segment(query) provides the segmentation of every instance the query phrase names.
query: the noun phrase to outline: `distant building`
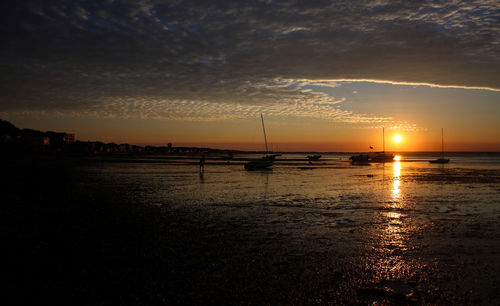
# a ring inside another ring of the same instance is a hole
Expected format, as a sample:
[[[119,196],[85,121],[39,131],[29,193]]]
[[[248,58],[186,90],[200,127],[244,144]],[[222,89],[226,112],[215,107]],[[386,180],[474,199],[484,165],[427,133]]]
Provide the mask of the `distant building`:
[[[42,143],[44,146],[49,145],[50,145],[50,138],[48,137],[43,137]]]
[[[46,146],[50,145],[50,138],[45,136],[35,136],[31,137],[27,137],[15,138],[15,141],[26,147],[39,147]]]
[[[67,144],[70,144],[75,142],[75,134],[73,133],[65,133],[66,135],[65,140]]]
[[[168,150],[171,150],[172,148],[172,143],[168,143],[167,148],[168,146]]]
[[[131,152],[131,148],[129,144],[122,144],[118,145],[118,151],[121,153],[129,153]]]
[[[73,133],[61,133],[49,132],[46,134],[48,134],[50,138],[50,142],[52,146],[56,146],[57,147],[65,145],[74,143],[75,139],[75,134]]]

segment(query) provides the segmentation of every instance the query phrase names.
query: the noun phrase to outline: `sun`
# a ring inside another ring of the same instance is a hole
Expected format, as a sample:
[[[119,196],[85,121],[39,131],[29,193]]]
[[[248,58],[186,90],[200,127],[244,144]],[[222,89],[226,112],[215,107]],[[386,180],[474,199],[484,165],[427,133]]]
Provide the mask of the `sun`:
[[[393,139],[395,141],[393,142],[400,143],[402,141],[402,137],[399,135],[395,135]]]

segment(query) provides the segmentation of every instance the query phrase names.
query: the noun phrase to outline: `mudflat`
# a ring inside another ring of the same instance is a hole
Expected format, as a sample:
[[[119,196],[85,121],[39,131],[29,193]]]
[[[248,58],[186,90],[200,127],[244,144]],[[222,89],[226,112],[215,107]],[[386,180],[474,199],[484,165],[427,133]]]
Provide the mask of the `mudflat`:
[[[129,304],[351,304],[355,303],[414,304],[499,304],[500,274],[500,221],[500,168],[495,166],[432,166],[427,163],[397,163],[352,167],[336,162],[306,169],[300,165],[285,165],[266,172],[245,172],[241,165],[207,164],[205,172],[200,174],[196,165],[147,162],[97,158],[2,153],[2,180],[1,229],[7,298],[12,303]]]

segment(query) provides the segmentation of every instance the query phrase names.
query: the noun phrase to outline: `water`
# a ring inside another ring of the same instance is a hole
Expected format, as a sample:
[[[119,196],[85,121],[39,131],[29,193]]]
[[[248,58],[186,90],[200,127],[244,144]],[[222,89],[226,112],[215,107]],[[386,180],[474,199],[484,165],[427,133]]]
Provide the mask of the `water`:
[[[349,165],[347,154],[325,154],[319,162],[296,161],[304,155],[283,155],[272,171],[244,171],[242,162],[208,160],[204,173],[200,174],[197,161],[166,159],[160,157],[95,163],[81,169],[94,183],[117,190],[126,198],[138,205],[160,207],[165,213],[174,215],[184,222],[200,225],[203,229],[206,241],[220,241],[230,252],[212,259],[217,267],[207,279],[195,274],[199,286],[224,285],[229,278],[245,287],[275,286],[277,292],[295,289],[296,301],[303,301],[303,296],[316,295],[320,302],[367,302],[498,303],[499,276],[500,266],[496,260],[500,254],[500,156],[495,154],[446,154],[452,161],[444,166],[427,163],[437,155],[405,155],[399,162],[358,166]],[[204,245],[191,251],[203,254],[214,247]],[[290,302],[288,298],[264,300],[264,302]],[[304,281],[314,288],[305,289],[295,283]],[[236,274],[242,273],[250,280],[234,280]],[[276,279],[262,276],[263,271],[269,271]],[[257,264],[246,267],[249,261]]]

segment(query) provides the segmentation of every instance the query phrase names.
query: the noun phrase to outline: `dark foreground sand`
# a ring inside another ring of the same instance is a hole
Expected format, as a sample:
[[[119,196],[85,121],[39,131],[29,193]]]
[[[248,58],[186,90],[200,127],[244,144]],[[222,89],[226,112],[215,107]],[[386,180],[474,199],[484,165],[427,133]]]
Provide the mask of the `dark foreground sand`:
[[[1,206],[2,274],[7,283],[4,290],[8,304],[159,304],[434,304],[499,304],[498,245],[500,234],[497,227],[481,228],[482,223],[459,233],[468,233],[471,237],[462,237],[465,244],[458,245],[453,242],[454,223],[428,225],[416,245],[398,254],[398,248],[381,250],[354,246],[348,248],[343,244],[335,245],[323,240],[291,240],[277,232],[271,236],[260,235],[249,225],[200,218],[152,206],[137,206],[116,190],[109,190],[91,183],[77,171],[78,166],[87,162],[80,158],[62,158],[4,154],[2,160],[2,202]],[[442,254],[455,254],[446,262],[435,258]],[[409,270],[396,266],[403,261],[408,263]],[[476,244],[477,250],[469,249]]]

